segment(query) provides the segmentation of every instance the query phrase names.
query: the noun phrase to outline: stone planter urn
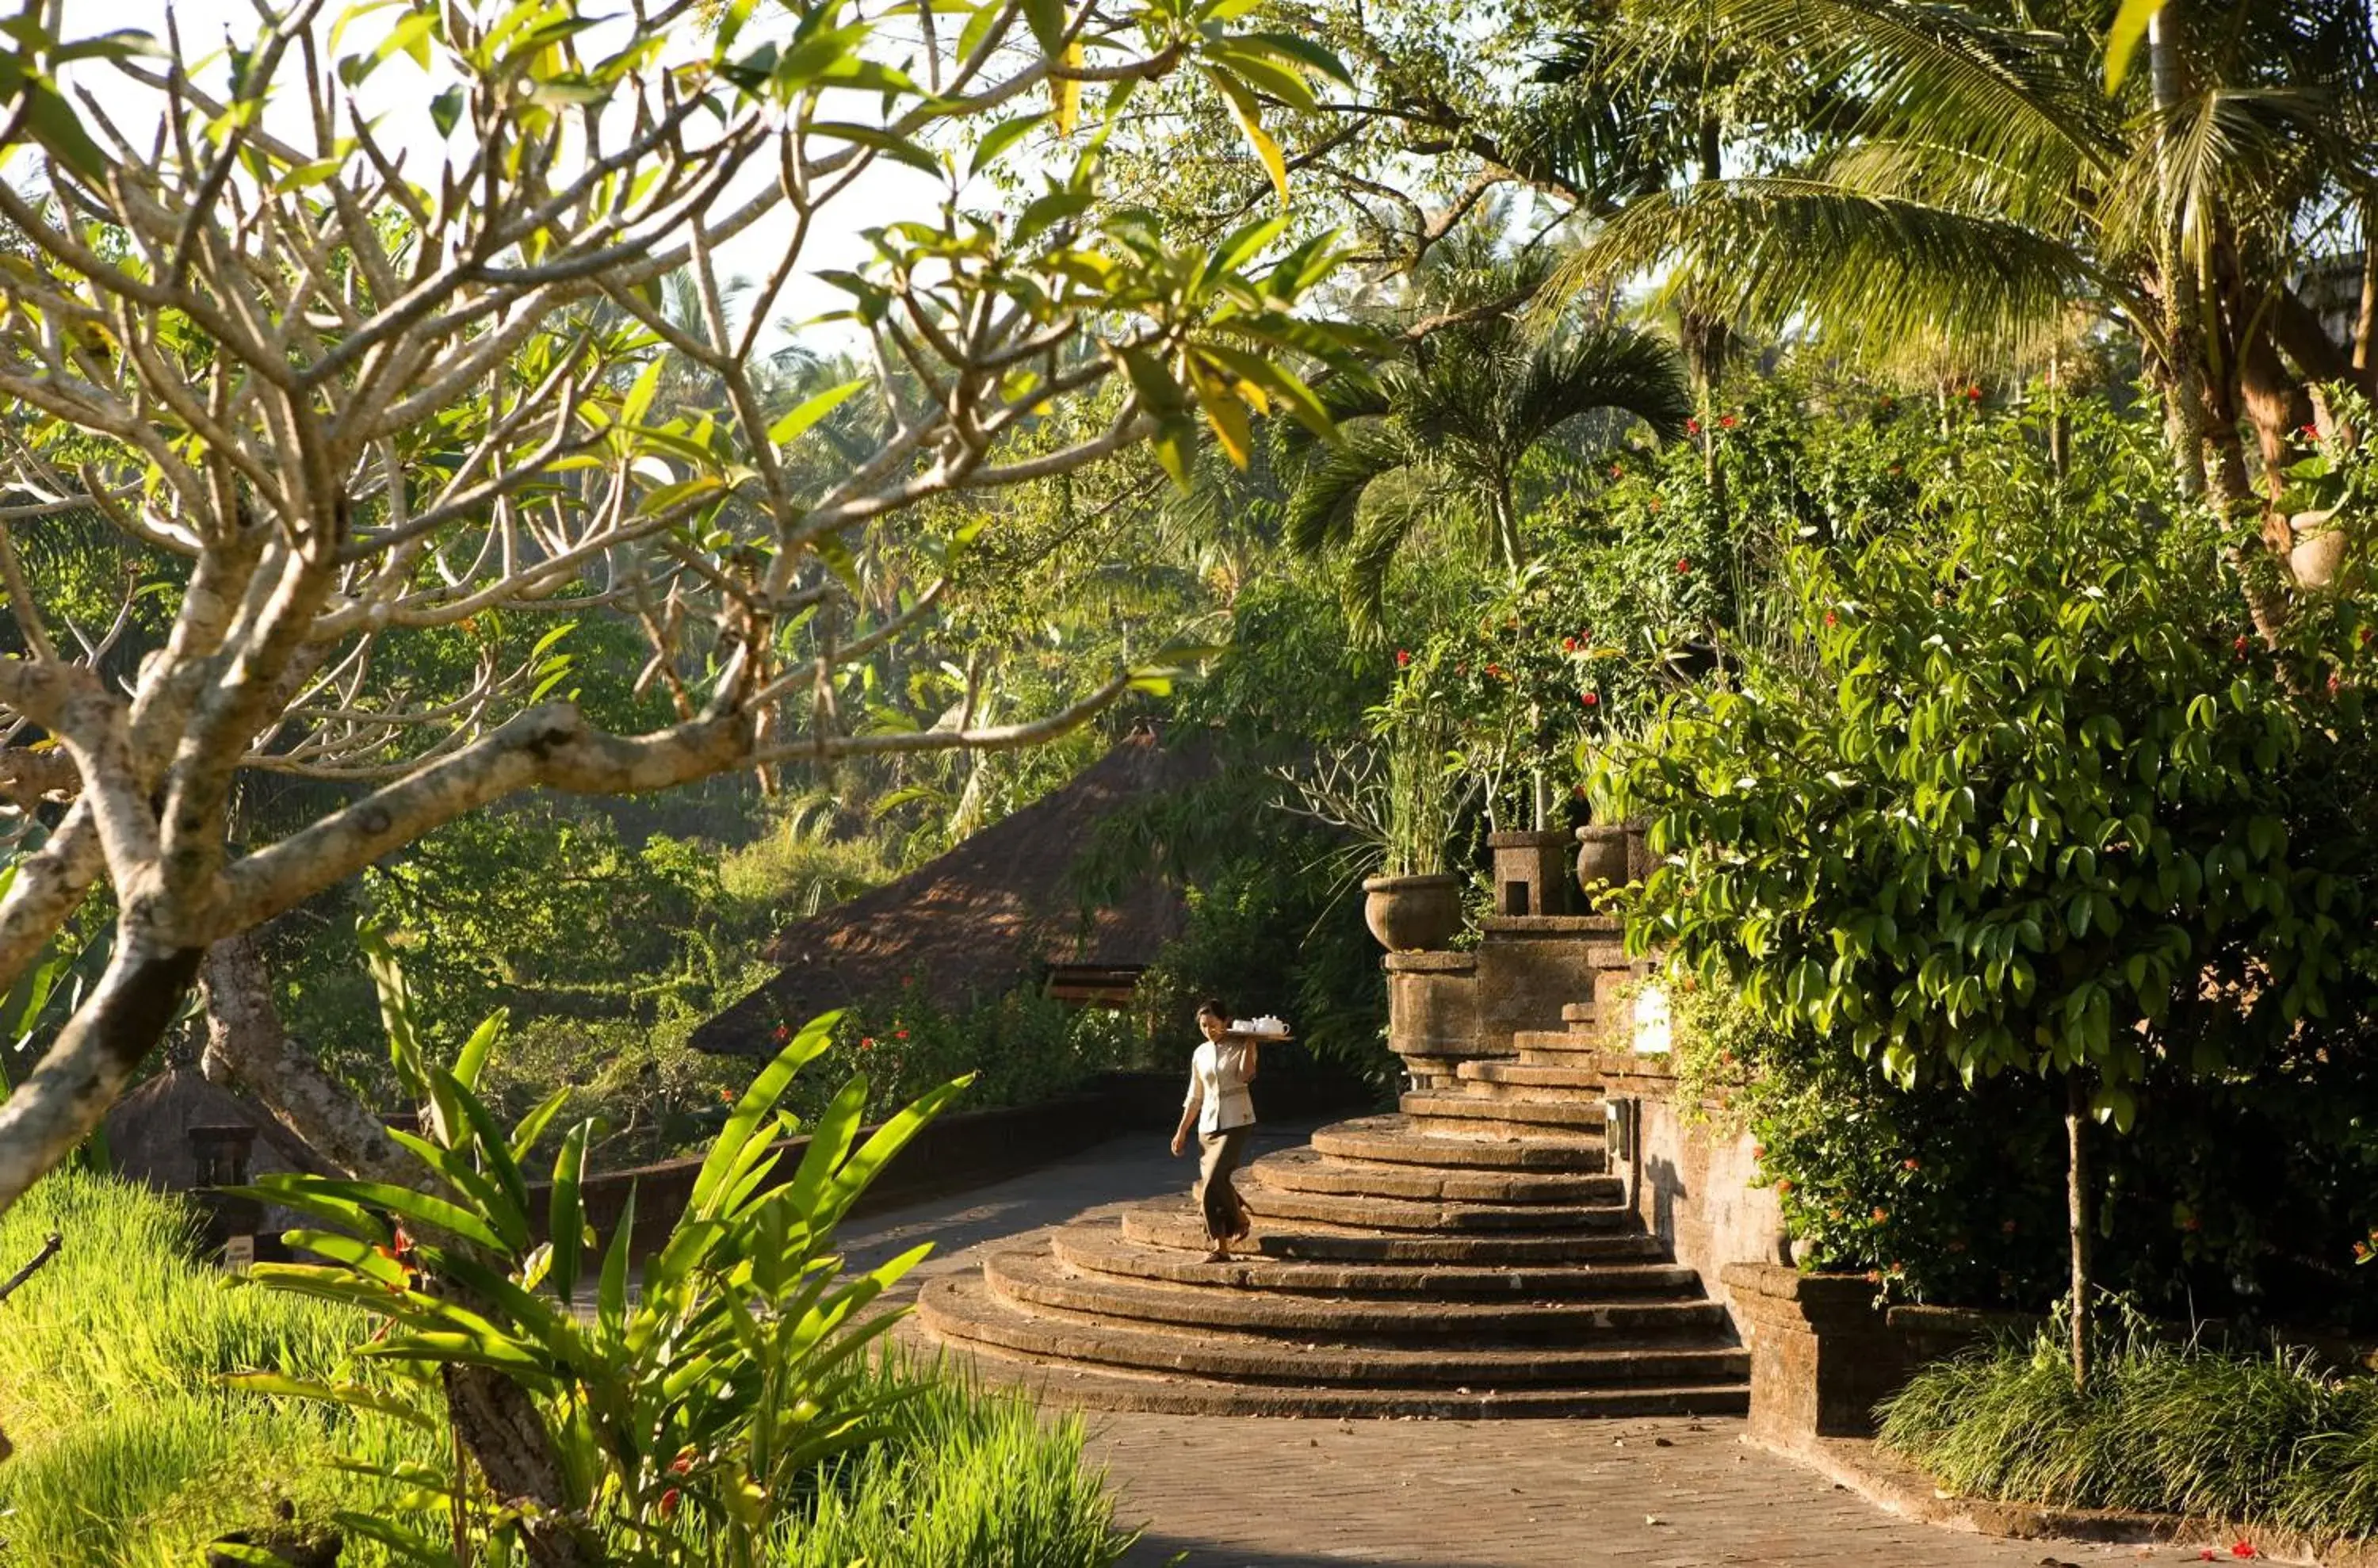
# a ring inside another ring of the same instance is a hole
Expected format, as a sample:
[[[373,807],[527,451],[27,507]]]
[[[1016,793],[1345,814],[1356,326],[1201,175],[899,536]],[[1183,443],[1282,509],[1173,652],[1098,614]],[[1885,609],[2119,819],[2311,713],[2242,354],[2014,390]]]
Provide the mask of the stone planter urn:
[[[1625,824],[1591,824],[1575,830],[1579,846],[1577,863],[1578,881],[1581,888],[1592,890],[1598,883],[1607,889],[1624,886],[1629,879],[1629,830]]]
[[[2337,525],[2333,510],[2298,513],[2290,520],[2294,541],[2288,556],[2291,572],[2300,585],[2308,589],[2323,589],[2336,585],[2348,553],[2348,539],[2345,529]]]
[[[1461,925],[1461,878],[1449,873],[1429,874],[1367,878],[1363,883],[1366,922],[1375,938],[1392,952],[1445,950]]]

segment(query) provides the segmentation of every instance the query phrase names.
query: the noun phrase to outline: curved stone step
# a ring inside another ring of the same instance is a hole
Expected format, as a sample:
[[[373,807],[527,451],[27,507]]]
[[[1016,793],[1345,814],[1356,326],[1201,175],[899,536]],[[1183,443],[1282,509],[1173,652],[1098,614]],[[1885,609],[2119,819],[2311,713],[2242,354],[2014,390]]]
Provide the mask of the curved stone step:
[[[1600,1098],[1605,1075],[1595,1068],[1584,1066],[1551,1065],[1495,1060],[1464,1062],[1459,1068],[1457,1077],[1465,1081],[1527,1088],[1574,1089]]]
[[[1330,1156],[1416,1165],[1501,1170],[1552,1170],[1577,1173],[1600,1172],[1605,1168],[1606,1154],[1600,1137],[1560,1136],[1519,1137],[1497,1128],[1492,1137],[1472,1124],[1454,1135],[1424,1132],[1406,1116],[1395,1115],[1343,1122],[1317,1129],[1309,1140],[1312,1148]]]
[[[1477,1064],[1508,1072],[1524,1070],[1535,1072],[1549,1071],[1587,1080],[1584,1084],[1566,1082],[1544,1083],[1532,1079],[1512,1080],[1501,1077],[1459,1075],[1460,1080],[1447,1090],[1415,1090],[1423,1093],[1451,1093],[1464,1099],[1482,1101],[1497,1106],[1515,1104],[1529,1108],[1559,1104],[1573,1104],[1599,1108],[1603,1103],[1599,1073],[1567,1065],[1546,1067],[1539,1064]]]
[[[934,1334],[1048,1359],[1255,1382],[1403,1387],[1446,1384],[1470,1387],[1660,1385],[1739,1381],[1748,1373],[1748,1352],[1737,1346],[1632,1343],[1618,1335],[1590,1349],[1567,1346],[1368,1345],[1274,1339],[1202,1325],[1181,1329],[1122,1323],[1041,1309],[1027,1310],[1000,1298],[978,1274],[952,1274],[928,1281],[919,1297],[919,1312]]]
[[[1261,1336],[1337,1344],[1507,1345],[1557,1340],[1566,1345],[1590,1345],[1620,1336],[1630,1342],[1723,1342],[1728,1321],[1718,1303],[1644,1297],[1465,1301],[1343,1297],[1276,1291],[1252,1292],[1223,1286],[1134,1281],[1073,1271],[1044,1244],[993,1254],[985,1261],[984,1277],[994,1296],[1028,1310],[1195,1329],[1201,1325]]]
[[[1341,1225],[1392,1231],[1541,1231],[1617,1227],[1632,1220],[1630,1212],[1616,1203],[1589,1204],[1431,1202],[1284,1188],[1270,1184],[1261,1164],[1250,1167],[1237,1186],[1243,1200],[1259,1222],[1315,1220]]]
[[[1259,1221],[1251,1238],[1238,1249],[1248,1256],[1316,1261],[1481,1266],[1665,1259],[1658,1238],[1639,1231],[1579,1232],[1562,1235],[1494,1233],[1392,1233],[1371,1227],[1303,1221]],[[1202,1257],[1210,1247],[1200,1216],[1184,1204],[1161,1202],[1122,1212],[1121,1231],[1128,1240]]]
[[[1480,1171],[1399,1164],[1327,1154],[1307,1146],[1266,1154],[1247,1167],[1268,1185],[1281,1189],[1420,1200],[1509,1203],[1615,1202],[1623,1198],[1624,1182],[1615,1176],[1594,1174]]]
[[[921,1316],[905,1321],[899,1333],[926,1348],[962,1357],[979,1377],[1029,1392],[1038,1400],[1085,1409],[1207,1416],[1298,1417],[1311,1418],[1439,1418],[1451,1419],[1742,1415],[1747,1410],[1747,1384],[1737,1381],[1669,1387],[1619,1385],[1586,1388],[1358,1387],[1329,1388],[1237,1382],[1048,1361],[977,1341],[941,1339]]]
[[[1399,1107],[1425,1131],[1434,1123],[1495,1122],[1521,1127],[1569,1129],[1600,1128],[1605,1123],[1605,1112],[1600,1099],[1488,1098],[1483,1094],[1417,1092],[1401,1095]]]
[[[1361,1297],[1423,1296],[1447,1299],[1526,1298],[1537,1300],[1649,1295],[1699,1297],[1702,1286],[1695,1271],[1658,1259],[1656,1246],[1635,1246],[1614,1251],[1607,1260],[1575,1263],[1491,1265],[1456,1263],[1305,1260],[1265,1255],[1237,1255],[1223,1264],[1205,1261],[1200,1232],[1183,1226],[1185,1247],[1135,1241],[1112,1221],[1081,1221],[1049,1232],[1052,1253],[1067,1267],[1087,1273],[1181,1285],[1226,1286],[1251,1291],[1325,1292]],[[1647,1243],[1650,1237],[1617,1236],[1595,1241]]]

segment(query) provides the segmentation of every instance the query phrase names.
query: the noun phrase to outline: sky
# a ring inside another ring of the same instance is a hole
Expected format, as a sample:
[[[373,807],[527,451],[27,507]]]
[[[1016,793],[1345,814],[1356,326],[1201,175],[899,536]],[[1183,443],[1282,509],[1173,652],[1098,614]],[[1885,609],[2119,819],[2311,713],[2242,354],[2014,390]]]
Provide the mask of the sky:
[[[859,231],[911,211],[931,211],[941,188],[915,171],[880,163],[820,215],[806,244],[804,265],[783,295],[763,344],[787,342],[787,328],[841,308],[847,296],[813,276],[818,271],[857,268],[871,254]],[[128,28],[164,37],[170,10],[187,57],[220,54],[227,36],[246,43],[260,30],[252,0],[65,0],[65,34],[70,40]],[[360,98],[384,147],[405,151],[407,174],[414,177],[450,155],[429,115],[428,103],[447,82],[426,76],[411,59],[399,55],[365,81]],[[70,67],[69,84],[92,91],[114,122],[137,144],[154,132],[163,101],[102,65]],[[762,281],[779,263],[793,231],[789,214],[777,212],[719,250],[721,271]],[[385,35],[404,8],[392,6],[357,19],[342,40],[342,54],[366,48]],[[822,349],[847,347],[856,340],[854,327],[829,322],[799,330],[799,341]],[[268,122],[304,127],[293,103],[268,114]],[[221,78],[224,66],[219,58],[200,78]],[[324,10],[334,18],[348,0],[333,0]],[[613,7],[590,0],[589,9],[599,14]],[[457,127],[456,148],[468,129]]]

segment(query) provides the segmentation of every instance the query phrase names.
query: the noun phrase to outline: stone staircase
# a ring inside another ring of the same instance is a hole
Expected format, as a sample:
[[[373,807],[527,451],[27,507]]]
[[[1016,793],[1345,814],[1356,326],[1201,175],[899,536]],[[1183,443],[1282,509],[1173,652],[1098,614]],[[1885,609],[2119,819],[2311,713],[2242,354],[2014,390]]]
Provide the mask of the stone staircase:
[[[1335,1124],[1242,1170],[1237,1184],[1255,1220],[1251,1250],[1216,1263],[1187,1194],[1047,1229],[991,1254],[982,1271],[932,1280],[920,1294],[918,1319],[929,1339],[970,1354],[979,1372],[1079,1406],[1186,1413],[1449,1417],[1739,1413],[1747,1407],[1748,1361],[1724,1310],[1641,1224],[1605,1154],[1596,1006],[1567,1006],[1558,1030],[1516,1030],[1454,1058],[1433,1045],[1432,1069],[1392,1114]]]

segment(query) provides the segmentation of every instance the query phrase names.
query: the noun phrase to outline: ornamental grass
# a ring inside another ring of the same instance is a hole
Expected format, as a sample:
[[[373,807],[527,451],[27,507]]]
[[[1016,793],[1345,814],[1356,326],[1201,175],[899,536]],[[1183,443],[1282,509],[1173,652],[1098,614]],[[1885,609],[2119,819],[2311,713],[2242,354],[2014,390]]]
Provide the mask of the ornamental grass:
[[[2054,1330],[2031,1341],[2007,1340],[1928,1367],[1880,1407],[1880,1441],[1964,1496],[2045,1505],[2163,1513],[2281,1529],[2322,1541],[2362,1538],[2378,1532],[2378,1380],[2335,1374],[2306,1351],[2277,1347],[2256,1353],[2133,1333],[2108,1345],[2085,1392],[2074,1389],[2066,1346]]]

